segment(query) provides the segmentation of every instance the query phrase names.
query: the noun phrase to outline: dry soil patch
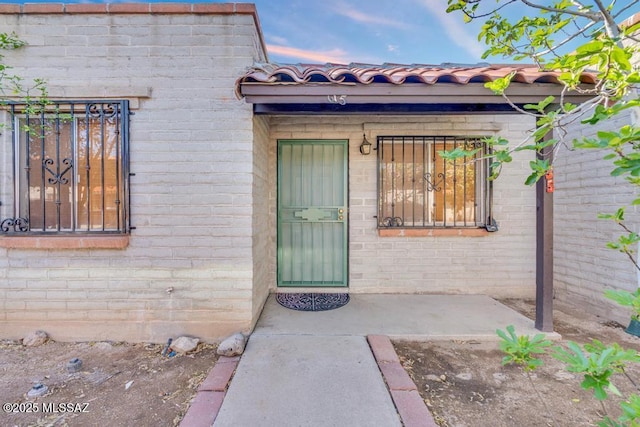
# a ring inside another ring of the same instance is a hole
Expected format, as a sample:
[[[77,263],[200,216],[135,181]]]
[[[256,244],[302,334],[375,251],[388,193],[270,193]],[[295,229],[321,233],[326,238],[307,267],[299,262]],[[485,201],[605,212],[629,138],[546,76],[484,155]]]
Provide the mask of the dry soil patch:
[[[0,391],[0,403],[7,405],[11,412],[7,413],[5,406],[0,414],[0,426],[174,426],[182,419],[197,388],[213,366],[217,358],[214,346],[201,344],[193,354],[168,358],[161,355],[162,346],[153,344],[97,343],[67,343],[49,342],[39,347],[27,348],[16,342],[5,341],[0,343],[0,375],[2,379]],[[37,383],[44,383],[50,389],[46,395],[36,398],[27,398],[27,392]],[[67,372],[67,362],[77,357],[83,362],[80,372],[72,373]]]
[[[440,426],[506,426],[593,426],[602,418],[602,407],[595,399],[592,392],[585,392],[580,386],[582,379],[580,375],[567,372],[563,364],[549,355],[543,356],[544,366],[534,373],[534,380],[556,420],[555,425],[533,392],[526,376],[516,366],[501,366],[502,355],[497,342],[492,343],[469,341],[420,342],[395,342],[394,344],[404,366],[414,380],[424,399]],[[563,339],[557,343],[565,346],[568,339],[583,344],[594,338],[606,343],[617,342],[624,347],[640,350],[640,339],[625,333],[622,326],[585,313],[578,313],[566,307],[556,307],[554,314],[556,331],[563,335]],[[533,301],[506,300],[501,301],[531,318],[536,309]],[[617,374],[612,381],[625,394],[635,391],[632,383],[621,374]],[[610,415],[619,416],[616,398],[607,401],[606,406]],[[629,367],[628,372],[636,381],[640,383],[640,366]]]

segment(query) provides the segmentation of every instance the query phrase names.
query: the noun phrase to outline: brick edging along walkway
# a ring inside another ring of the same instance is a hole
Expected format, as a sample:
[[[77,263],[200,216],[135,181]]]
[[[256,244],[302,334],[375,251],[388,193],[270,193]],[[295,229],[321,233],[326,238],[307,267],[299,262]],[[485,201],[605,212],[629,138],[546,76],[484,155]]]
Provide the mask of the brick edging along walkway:
[[[220,356],[206,378],[198,388],[197,393],[180,424],[180,427],[210,427],[217,417],[226,393],[227,387],[237,367],[240,357],[230,357]]]
[[[415,384],[403,368],[390,340],[386,335],[368,335],[367,340],[390,393],[397,410],[405,427],[438,427],[418,391]],[[228,385],[239,363],[240,357],[228,357],[220,356],[207,377],[198,388],[197,393],[180,424],[180,427],[210,427],[216,419],[223,402]]]
[[[376,361],[389,390],[394,403],[403,423],[404,427],[438,427],[433,417],[419,393],[415,384],[402,366],[393,346],[389,338],[383,335],[368,335],[367,339]]]

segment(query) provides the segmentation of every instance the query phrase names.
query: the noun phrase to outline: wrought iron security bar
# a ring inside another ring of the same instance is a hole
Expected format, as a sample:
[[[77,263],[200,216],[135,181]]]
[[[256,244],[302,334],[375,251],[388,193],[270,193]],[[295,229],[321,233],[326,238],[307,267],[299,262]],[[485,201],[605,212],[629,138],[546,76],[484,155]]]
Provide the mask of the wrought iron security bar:
[[[129,108],[127,100],[101,101],[75,101],[51,102],[45,105],[27,106],[19,104],[9,104],[12,119],[13,139],[13,180],[14,184],[13,217],[1,219],[0,230],[5,233],[17,232],[50,233],[78,232],[121,233],[129,231]]]
[[[399,227],[424,228],[443,227],[482,227],[487,215],[490,197],[487,180],[487,162],[483,157],[486,148],[481,138],[475,138],[451,136],[379,136],[377,142],[379,172],[378,179],[378,228]],[[457,148],[469,150],[481,148],[474,156],[454,161],[446,161],[438,152],[453,150]]]

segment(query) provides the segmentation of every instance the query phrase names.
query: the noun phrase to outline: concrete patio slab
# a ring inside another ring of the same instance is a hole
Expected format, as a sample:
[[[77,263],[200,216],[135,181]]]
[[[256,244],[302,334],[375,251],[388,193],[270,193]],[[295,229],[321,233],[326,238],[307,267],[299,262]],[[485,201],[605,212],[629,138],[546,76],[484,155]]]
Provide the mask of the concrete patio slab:
[[[237,368],[214,424],[218,427],[257,426],[383,426],[432,427],[436,424],[410,378],[402,367],[389,338],[419,340],[498,340],[494,330],[514,324],[518,334],[537,334],[533,321],[489,297],[480,295],[431,295],[351,294],[351,301],[343,308],[322,312],[304,312],[287,309],[278,304],[274,295],[270,296]],[[550,338],[559,338],[559,334],[546,334]]]
[[[334,310],[319,312],[304,312],[292,310],[280,306],[273,295],[269,297],[253,335],[257,336],[272,335],[282,335],[347,336],[386,335],[393,339],[428,340],[454,339],[459,340],[497,340],[496,329],[504,329],[509,325],[514,325],[517,334],[535,334],[541,332],[535,329],[533,321],[491,298],[483,295],[408,295],[386,294],[350,294],[351,301],[345,306]],[[559,334],[549,333],[547,338],[558,339]]]
[[[228,390],[223,404],[214,423],[214,427],[261,426],[402,426],[401,421],[365,337],[350,336],[252,335]]]

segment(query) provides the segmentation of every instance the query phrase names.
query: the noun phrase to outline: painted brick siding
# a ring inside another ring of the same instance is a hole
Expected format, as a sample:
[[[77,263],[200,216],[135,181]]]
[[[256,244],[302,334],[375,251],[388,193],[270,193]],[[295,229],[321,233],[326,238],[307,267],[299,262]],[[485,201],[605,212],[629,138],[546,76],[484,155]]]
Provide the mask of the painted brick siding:
[[[624,323],[628,322],[629,316],[628,310],[621,308],[602,296],[604,289],[616,288],[634,291],[638,285],[637,271],[626,255],[607,248],[606,243],[617,239],[624,231],[612,222],[596,218],[601,213],[613,213],[620,207],[629,204],[637,195],[636,189],[620,177],[610,176],[613,165],[610,160],[603,160],[605,153],[599,150],[563,150],[554,162],[556,192],[554,198],[554,269],[556,298],[563,302],[588,309],[601,316]],[[633,122],[638,123],[637,111],[621,115],[609,124],[605,128],[614,129]],[[626,216],[626,224],[635,232],[639,232],[640,214],[637,208],[629,207]],[[570,130],[571,137],[592,136],[599,128],[576,126]]]
[[[45,329],[57,340],[118,340],[163,342],[169,337],[187,333],[211,341],[237,330],[249,330],[254,320],[254,253],[265,245],[252,239],[253,212],[262,202],[252,200],[253,191],[264,181],[264,165],[254,159],[252,108],[234,97],[234,80],[255,60],[265,60],[253,14],[109,14],[0,15],[2,31],[15,31],[29,46],[5,56],[17,74],[27,77],[46,77],[52,96],[130,97],[136,113],[131,118],[131,211],[133,230],[127,248],[119,250],[94,249],[38,250],[0,248],[0,320],[3,338],[20,338],[27,330]],[[0,217],[11,217],[10,200],[11,140],[4,131],[0,155],[2,163]],[[254,182],[254,168],[259,180]]]
[[[255,116],[253,120],[254,128],[254,161],[253,210],[253,238],[254,282],[252,298],[253,305],[252,312],[254,319],[258,318],[271,289],[276,280],[276,273],[275,258],[269,256],[270,248],[276,245],[275,238],[270,231],[271,218],[269,209],[270,199],[269,176],[269,158],[268,154],[269,142],[269,132],[267,119],[263,116]]]
[[[349,139],[349,286],[352,293],[484,293],[497,297],[534,295],[535,289],[535,190],[523,184],[528,172],[529,153],[517,153],[512,164],[505,166],[502,176],[495,183],[494,211],[501,231],[481,237],[380,237],[376,228],[377,190],[377,169],[375,152],[369,156],[361,156],[359,146],[362,141],[363,127],[369,141],[375,142],[377,135],[489,135],[498,133],[514,141],[521,140],[525,131],[534,125],[529,118],[513,115],[446,116],[398,117],[382,116],[270,117],[271,210],[272,215],[271,234],[275,235],[275,207],[276,145],[278,139]],[[271,258],[276,257],[274,246]]]
[[[614,213],[619,207],[626,206],[637,197],[637,189],[622,178],[610,175],[614,167],[611,160],[604,160],[605,151],[595,150],[561,151],[554,163],[556,190],[554,201],[554,282],[556,298],[565,303],[589,310],[605,318],[627,324],[630,314],[628,310],[603,297],[604,290],[611,288],[633,291],[640,285],[640,275],[625,254],[606,248],[606,243],[617,239],[624,231],[611,221],[596,219],[599,213]],[[640,108],[634,108],[623,113],[604,125],[595,126],[573,125],[568,129],[569,139],[594,136],[598,130],[618,129],[629,124],[640,126]],[[640,232],[640,210],[636,206],[626,208],[625,223],[632,231]],[[639,21],[640,13],[626,20],[628,26]],[[637,53],[632,59],[633,64],[640,65],[640,58]]]

